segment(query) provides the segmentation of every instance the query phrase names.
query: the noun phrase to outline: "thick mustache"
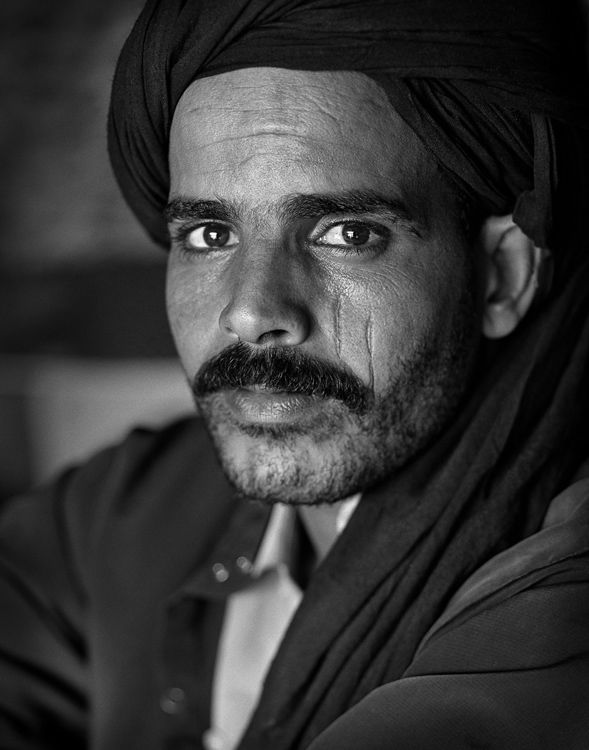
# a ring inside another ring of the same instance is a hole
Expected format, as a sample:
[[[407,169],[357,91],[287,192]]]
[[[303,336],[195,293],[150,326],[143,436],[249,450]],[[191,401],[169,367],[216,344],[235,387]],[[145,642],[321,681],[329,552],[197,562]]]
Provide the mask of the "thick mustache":
[[[288,347],[269,347],[262,349],[254,349],[249,345],[240,342],[229,347],[203,365],[196,374],[191,388],[196,398],[221,390],[261,386],[272,390],[340,400],[352,411],[360,413],[366,410],[371,394],[369,390],[354,374]]]

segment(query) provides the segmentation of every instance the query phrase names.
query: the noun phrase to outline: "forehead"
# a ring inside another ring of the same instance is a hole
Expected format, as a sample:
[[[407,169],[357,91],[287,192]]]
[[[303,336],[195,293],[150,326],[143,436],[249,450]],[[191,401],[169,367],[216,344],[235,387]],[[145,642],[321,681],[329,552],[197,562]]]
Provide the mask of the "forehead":
[[[171,193],[211,197],[215,194],[241,201],[251,201],[255,194],[266,200],[279,199],[281,195],[298,192],[335,192],[346,189],[371,190],[387,193],[403,192],[404,198],[429,192],[437,169],[433,160],[414,134],[395,112],[382,89],[368,77],[354,72],[307,72],[268,68],[255,68],[235,71],[195,81],[184,93],[175,111],[170,138]]]
[[[253,128],[255,132],[284,132],[306,135],[310,126],[319,129],[318,135],[334,135],[334,124],[343,135],[349,128],[366,127],[379,122],[390,108],[383,91],[369,78],[359,73],[349,72],[310,72],[273,68],[253,68],[238,70],[195,81],[184,93],[177,108],[175,118],[191,111],[205,116],[210,123],[225,129],[227,115],[231,115],[231,127]]]

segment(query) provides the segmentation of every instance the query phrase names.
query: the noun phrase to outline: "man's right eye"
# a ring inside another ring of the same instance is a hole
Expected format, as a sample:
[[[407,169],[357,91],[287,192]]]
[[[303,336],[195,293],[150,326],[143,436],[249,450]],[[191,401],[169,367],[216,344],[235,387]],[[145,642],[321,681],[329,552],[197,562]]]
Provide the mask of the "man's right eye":
[[[225,248],[235,246],[239,241],[237,235],[227,226],[223,224],[214,222],[210,222],[188,230],[179,232],[179,238],[187,249],[204,250],[214,248]]]

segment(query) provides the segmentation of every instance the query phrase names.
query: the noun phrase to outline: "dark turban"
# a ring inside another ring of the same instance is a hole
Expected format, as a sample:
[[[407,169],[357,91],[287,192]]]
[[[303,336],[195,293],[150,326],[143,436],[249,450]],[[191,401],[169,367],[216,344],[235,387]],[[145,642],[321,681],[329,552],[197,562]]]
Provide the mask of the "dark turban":
[[[571,0],[150,0],[125,45],[115,76],[109,126],[110,153],[119,182],[130,205],[156,242],[168,244],[163,215],[169,188],[167,158],[170,123],[178,100],[192,80],[244,67],[266,66],[308,70],[354,70],[374,78],[453,183],[489,213],[513,212],[518,223],[537,244],[552,249],[562,273],[552,295],[495,351],[483,352],[480,371],[454,419],[427,449],[380,485],[365,492],[345,531],[314,575],[265,682],[259,705],[240,746],[241,750],[292,750],[306,748],[327,725],[379,686],[403,677],[420,641],[465,578],[493,555],[538,530],[549,501],[571,481],[589,446],[589,395],[587,366],[589,345],[589,273],[584,235],[587,200],[584,126],[588,122],[581,18],[576,18]]]
[[[469,194],[474,194],[488,213],[501,214],[515,209],[516,222],[541,246],[552,244],[553,206],[558,177],[553,121],[582,125],[588,119],[582,46],[574,37],[584,26],[573,16],[573,2],[545,2],[541,0],[447,0],[149,0],[123,49],[114,81],[109,126],[109,148],[114,169],[127,201],[156,243],[169,244],[162,212],[168,198],[168,140],[172,116],[183,91],[195,79],[245,67],[265,66],[307,70],[350,70],[364,72],[382,85],[394,106],[450,176]]]

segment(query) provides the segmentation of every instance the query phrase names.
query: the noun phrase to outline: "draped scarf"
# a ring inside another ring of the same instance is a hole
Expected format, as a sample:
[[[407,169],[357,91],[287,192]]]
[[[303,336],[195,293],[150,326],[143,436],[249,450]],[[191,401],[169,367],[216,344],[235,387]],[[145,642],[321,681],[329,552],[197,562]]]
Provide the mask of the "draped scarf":
[[[589,444],[589,391],[587,387],[589,335],[589,275],[583,221],[589,199],[586,144],[589,119],[581,18],[574,4],[538,0],[298,0],[149,0],[122,51],[114,80],[109,121],[109,149],[115,173],[127,201],[156,243],[169,244],[163,215],[169,188],[167,153],[171,118],[181,94],[194,79],[245,67],[269,66],[306,70],[355,70],[374,78],[450,179],[488,213],[514,212],[515,220],[540,247],[549,247],[555,258],[556,278],[551,294],[508,339],[488,348],[480,376],[442,435],[396,474],[365,494],[351,521],[315,574],[266,678],[260,702],[240,746],[241,750],[292,750],[306,747],[329,724],[378,685],[401,678],[422,638],[463,580],[490,557],[538,529],[549,501],[569,483]]]

